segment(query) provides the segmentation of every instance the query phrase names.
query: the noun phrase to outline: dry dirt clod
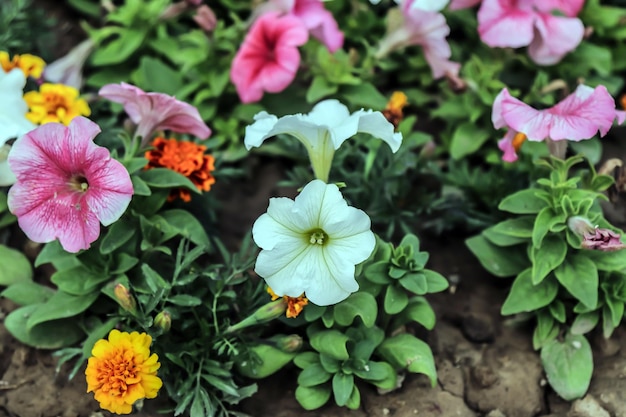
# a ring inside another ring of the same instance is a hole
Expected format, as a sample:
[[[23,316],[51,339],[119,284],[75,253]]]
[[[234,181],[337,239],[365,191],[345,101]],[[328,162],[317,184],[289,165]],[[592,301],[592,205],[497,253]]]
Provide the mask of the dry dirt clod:
[[[464,315],[461,321],[461,329],[465,337],[469,340],[475,343],[494,343],[495,335],[493,320],[487,314],[477,313],[469,313]]]
[[[453,365],[451,361],[445,359],[437,362],[437,372],[438,380],[444,390],[458,397],[463,397],[464,393],[464,387],[463,374],[461,369]]]
[[[567,414],[567,417],[611,417],[607,410],[604,409],[592,395],[588,395],[581,399],[574,401],[570,410]]]
[[[498,381],[498,377],[496,373],[490,368],[486,366],[479,365],[472,368],[471,373],[474,382],[483,388],[490,387]]]

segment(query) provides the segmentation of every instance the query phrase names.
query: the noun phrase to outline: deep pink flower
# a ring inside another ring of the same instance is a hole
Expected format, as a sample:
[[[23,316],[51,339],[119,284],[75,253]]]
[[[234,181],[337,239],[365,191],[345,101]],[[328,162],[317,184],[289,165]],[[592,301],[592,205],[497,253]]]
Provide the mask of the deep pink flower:
[[[300,63],[300,54],[297,47],[306,43],[309,34],[300,19],[289,15],[279,16],[276,12],[262,14],[252,25],[233,61],[231,69],[231,80],[235,86],[242,102],[249,103],[260,100],[265,92],[276,93],[282,91],[293,81]]]
[[[564,55],[574,50],[583,39],[584,27],[581,21],[576,16],[584,4],[584,0],[484,0],[478,12],[479,32],[481,39],[488,45],[492,47],[511,47],[515,48],[527,46],[529,55],[538,65],[552,65],[560,61]],[[558,11],[566,16],[555,16],[552,11]]]
[[[458,10],[472,7],[480,3],[482,1],[480,0],[452,0],[450,3],[449,8],[452,10]]]
[[[268,2],[259,6],[255,12],[255,15],[263,14],[268,12],[275,11],[298,17],[309,31],[311,35],[323,43],[332,54],[343,46],[344,38],[344,34],[339,29],[338,25],[331,12],[325,9],[323,2],[320,0],[269,0]]]
[[[620,235],[608,229],[596,228],[591,232],[587,232],[583,234],[583,239],[581,247],[585,249],[592,249],[604,251],[617,251],[626,248],[626,245],[620,241]]]
[[[447,75],[453,77],[457,77],[461,64],[448,60],[451,56],[451,50],[446,38],[451,31],[442,13],[425,11],[413,6],[413,0],[404,0],[401,5],[404,21],[403,25],[390,32],[381,42],[376,55],[380,58],[393,50],[412,45],[421,45],[425,58],[431,69],[434,78],[438,79]]]
[[[212,130],[205,124],[196,108],[190,104],[180,101],[169,95],[161,93],[151,92],[147,93],[135,86],[123,82],[119,84],[109,84],[102,87],[99,91],[99,95],[114,102],[121,103],[132,121],[137,125],[135,136],[141,137],[144,144],[149,142],[151,134],[158,130],[169,130],[181,133],[188,133],[202,139],[208,138]]]
[[[601,136],[605,136],[617,118],[619,124],[623,123],[626,115],[623,111],[616,111],[615,102],[604,86],[593,88],[580,84],[575,91],[553,107],[542,110],[537,110],[510,95],[506,88],[499,93],[494,102],[492,112],[492,121],[496,129],[506,127],[511,129],[499,143],[500,149],[504,151],[504,161],[514,162],[517,158],[513,144],[514,137],[519,132],[523,133],[530,141],[542,141],[547,138],[554,141],[565,140],[578,141],[591,138],[599,131]]]
[[[92,139],[101,131],[98,125],[83,117],[75,117],[68,127],[58,123],[49,123],[41,126],[18,139],[12,147],[8,160],[11,169],[17,177],[17,181],[9,191],[8,204],[10,211],[17,216],[20,227],[31,240],[43,243],[58,239],[66,251],[73,252],[88,248],[99,236],[101,223],[106,226],[116,221],[125,211],[131,200],[133,188],[128,172],[119,161],[112,159],[108,150],[95,144]]]

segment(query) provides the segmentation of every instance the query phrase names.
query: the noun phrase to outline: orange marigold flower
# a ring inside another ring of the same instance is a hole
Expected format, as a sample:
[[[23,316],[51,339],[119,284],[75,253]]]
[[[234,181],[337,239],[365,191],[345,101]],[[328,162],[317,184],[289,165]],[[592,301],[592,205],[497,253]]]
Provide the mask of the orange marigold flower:
[[[396,130],[403,119],[403,108],[408,105],[408,100],[406,95],[402,92],[395,91],[392,95],[382,113],[389,122],[393,124]]]
[[[146,169],[161,167],[168,168],[185,176],[191,180],[199,191],[209,191],[216,179],[210,174],[214,169],[214,160],[213,156],[204,154],[206,147],[189,141],[181,141],[174,139],[165,139],[161,137],[157,137],[152,143],[153,149],[146,152],[145,156],[148,161]],[[188,203],[191,199],[191,195],[189,190],[181,188],[177,190],[173,190],[167,201],[172,201],[178,197]]]
[[[304,307],[308,304],[308,300],[303,294],[298,297],[283,296],[282,298],[287,302],[287,308],[285,314],[287,318],[294,318],[298,316],[302,311]],[[271,296],[271,300],[274,301],[281,297],[276,294],[273,291],[269,286],[267,289],[268,294]]]
[[[72,119],[80,115],[85,116],[89,116],[91,112],[87,102],[79,97],[78,89],[62,84],[43,83],[40,87],[39,91],[31,91],[24,94],[24,99],[31,110],[25,116],[33,123],[42,125],[51,122],[58,122],[68,126]]]
[[[85,373],[88,387],[87,392],[94,392],[94,397],[100,404],[101,408],[117,414],[131,414],[133,404],[137,401],[144,398],[155,398],[162,385],[162,380],[156,376],[160,365],[157,354],[150,354],[151,337],[145,333],[131,332],[133,333],[121,332],[115,329],[109,333],[108,340],[99,340],[93,347]]]
[[[32,76],[34,78],[40,78],[46,64],[44,60],[39,57],[30,54],[14,55],[10,61],[9,54],[5,51],[0,51],[0,65],[5,72],[8,72],[15,68],[20,68],[24,73],[26,77]]]

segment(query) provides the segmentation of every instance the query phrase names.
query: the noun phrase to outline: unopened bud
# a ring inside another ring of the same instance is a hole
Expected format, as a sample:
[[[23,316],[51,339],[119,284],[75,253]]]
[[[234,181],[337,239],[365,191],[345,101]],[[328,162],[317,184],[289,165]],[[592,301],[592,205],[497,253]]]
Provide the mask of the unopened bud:
[[[591,233],[595,231],[595,228],[590,222],[587,218],[580,216],[574,216],[569,218],[567,223],[570,230],[576,234],[583,237],[585,233]]]
[[[169,331],[171,327],[171,314],[166,310],[164,310],[157,314],[157,315],[154,320],[154,325],[160,328],[165,332]]]
[[[301,336],[294,334],[291,335],[277,336],[271,339],[275,344],[276,347],[282,351],[288,353],[293,353],[299,351],[303,344],[303,340]]]
[[[227,328],[225,332],[232,332],[257,324],[268,322],[285,314],[288,306],[287,301],[282,298],[278,299],[279,300],[272,301],[258,308],[253,314],[242,321]]]
[[[192,17],[193,19],[201,29],[208,33],[213,32],[217,24],[217,18],[214,12],[209,6],[205,5],[200,5],[197,10],[196,14]]]
[[[134,298],[130,293],[128,289],[123,285],[123,284],[119,283],[114,286],[114,293],[119,305],[126,311],[135,314],[136,312],[136,302]]]

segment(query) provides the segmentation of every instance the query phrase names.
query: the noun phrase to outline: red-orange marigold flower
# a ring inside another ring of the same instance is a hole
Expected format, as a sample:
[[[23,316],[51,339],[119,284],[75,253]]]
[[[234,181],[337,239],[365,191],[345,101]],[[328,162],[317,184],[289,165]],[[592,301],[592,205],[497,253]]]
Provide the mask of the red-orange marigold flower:
[[[301,313],[303,309],[308,303],[308,299],[303,294],[298,297],[282,296],[283,300],[287,303],[287,308],[285,314],[287,318],[295,318]],[[270,294],[272,302],[280,297],[269,287],[267,289],[268,294]]]
[[[153,149],[146,152],[145,157],[149,161],[146,169],[161,167],[168,168],[185,176],[191,180],[199,191],[209,191],[216,179],[210,174],[214,169],[214,160],[213,156],[204,154],[206,147],[189,141],[181,141],[174,139],[165,139],[161,137],[157,137],[152,143]],[[177,190],[173,190],[167,200],[172,201],[178,197],[188,203],[191,199],[191,195],[189,190],[181,188]]]

